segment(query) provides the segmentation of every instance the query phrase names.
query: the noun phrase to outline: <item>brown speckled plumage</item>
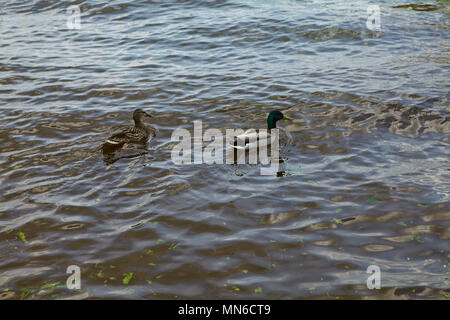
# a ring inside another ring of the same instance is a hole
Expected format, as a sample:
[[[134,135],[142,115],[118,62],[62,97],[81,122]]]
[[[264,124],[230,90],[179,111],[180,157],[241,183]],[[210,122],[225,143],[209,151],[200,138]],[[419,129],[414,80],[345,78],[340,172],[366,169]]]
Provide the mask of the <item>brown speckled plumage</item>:
[[[154,134],[155,130],[153,127],[144,125],[143,120],[145,117],[149,118],[152,116],[140,109],[136,109],[133,114],[135,125],[133,126],[126,127],[115,133],[108,138],[103,146],[108,148],[121,147],[125,144],[144,144],[148,141],[149,136]]]

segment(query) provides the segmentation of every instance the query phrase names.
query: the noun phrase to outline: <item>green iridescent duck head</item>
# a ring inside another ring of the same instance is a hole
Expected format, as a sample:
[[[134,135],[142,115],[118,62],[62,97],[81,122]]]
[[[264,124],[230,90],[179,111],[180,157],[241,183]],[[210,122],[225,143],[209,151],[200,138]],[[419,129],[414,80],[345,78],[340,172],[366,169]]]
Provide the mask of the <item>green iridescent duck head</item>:
[[[269,130],[272,129],[276,128],[276,122],[283,119],[286,121],[290,120],[291,119],[286,116],[284,116],[282,112],[278,110],[277,110],[270,112],[267,119],[268,128]]]

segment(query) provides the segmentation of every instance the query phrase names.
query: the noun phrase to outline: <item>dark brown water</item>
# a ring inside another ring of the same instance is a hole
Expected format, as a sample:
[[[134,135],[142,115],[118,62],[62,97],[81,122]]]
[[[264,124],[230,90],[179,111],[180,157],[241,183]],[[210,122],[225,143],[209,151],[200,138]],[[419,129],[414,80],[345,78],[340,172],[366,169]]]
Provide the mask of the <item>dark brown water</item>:
[[[450,73],[449,2],[428,2],[426,7],[403,1],[379,2],[381,10],[381,33],[366,29],[368,2],[268,0],[154,1],[74,1],[81,9],[81,30],[66,28],[67,3],[37,0],[2,2],[0,14],[1,41],[0,68],[0,299],[116,298],[215,298],[290,299],[306,298],[449,299],[450,177],[449,77]],[[202,120],[203,128],[265,128],[267,113],[278,108],[293,120],[282,125],[291,133],[294,142],[282,150],[282,175],[261,176],[259,165],[175,165],[171,158],[173,129],[185,128],[193,133],[193,121]],[[105,162],[98,148],[116,126],[131,123],[131,112],[138,107],[151,111],[158,133],[145,150],[127,150],[114,163]],[[66,268],[72,264],[81,267],[81,290],[66,289]],[[368,290],[366,268],[372,264],[381,268],[381,290]]]

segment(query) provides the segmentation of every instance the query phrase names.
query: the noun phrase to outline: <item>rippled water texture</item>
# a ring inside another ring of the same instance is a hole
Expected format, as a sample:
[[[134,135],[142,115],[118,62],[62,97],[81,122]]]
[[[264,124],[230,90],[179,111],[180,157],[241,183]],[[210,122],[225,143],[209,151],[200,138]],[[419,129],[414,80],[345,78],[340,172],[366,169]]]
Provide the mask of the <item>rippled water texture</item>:
[[[118,298],[223,298],[288,299],[309,298],[446,299],[450,295],[449,264],[450,211],[449,2],[363,1],[275,0],[61,1],[2,1],[0,16],[1,37],[0,64],[0,299]],[[173,130],[183,128],[193,132],[193,121],[202,120],[203,128],[265,128],[267,113],[278,108],[293,120],[282,124],[292,135],[293,143],[282,148],[281,175],[260,176],[260,165],[195,164],[175,165],[171,158]],[[139,107],[151,112],[157,133],[145,150],[126,149],[116,161],[105,161],[99,148],[114,128],[131,123],[132,110]],[[76,292],[65,287],[68,265],[81,267],[81,289]],[[380,4],[381,32],[366,28],[368,5]],[[381,268],[381,290],[368,290],[366,269],[372,264]],[[81,29],[67,29],[67,9],[70,4],[81,7]]]

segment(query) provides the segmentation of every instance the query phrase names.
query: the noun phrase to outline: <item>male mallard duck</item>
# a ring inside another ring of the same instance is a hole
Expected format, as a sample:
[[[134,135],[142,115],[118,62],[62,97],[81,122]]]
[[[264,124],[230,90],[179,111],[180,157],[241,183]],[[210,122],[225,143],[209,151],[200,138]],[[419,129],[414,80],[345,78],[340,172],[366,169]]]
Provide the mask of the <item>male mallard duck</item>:
[[[145,112],[141,109],[136,109],[133,114],[135,125],[133,126],[126,127],[115,133],[106,140],[103,146],[103,150],[111,151],[111,149],[122,148],[127,144],[138,144],[145,145],[150,135],[154,135],[155,130],[153,127],[144,125],[143,119],[152,117],[151,115]]]
[[[242,134],[235,137],[234,143],[232,147],[238,149],[243,149],[248,150],[252,147],[257,147],[260,136],[259,137],[260,133],[253,129],[249,129]],[[277,129],[276,125],[277,121],[284,119],[286,121],[291,120],[286,116],[284,116],[282,112],[277,110],[273,110],[275,111],[270,112],[267,118],[267,140],[268,138],[267,146],[270,146],[271,142],[274,137],[271,137],[271,129]]]

